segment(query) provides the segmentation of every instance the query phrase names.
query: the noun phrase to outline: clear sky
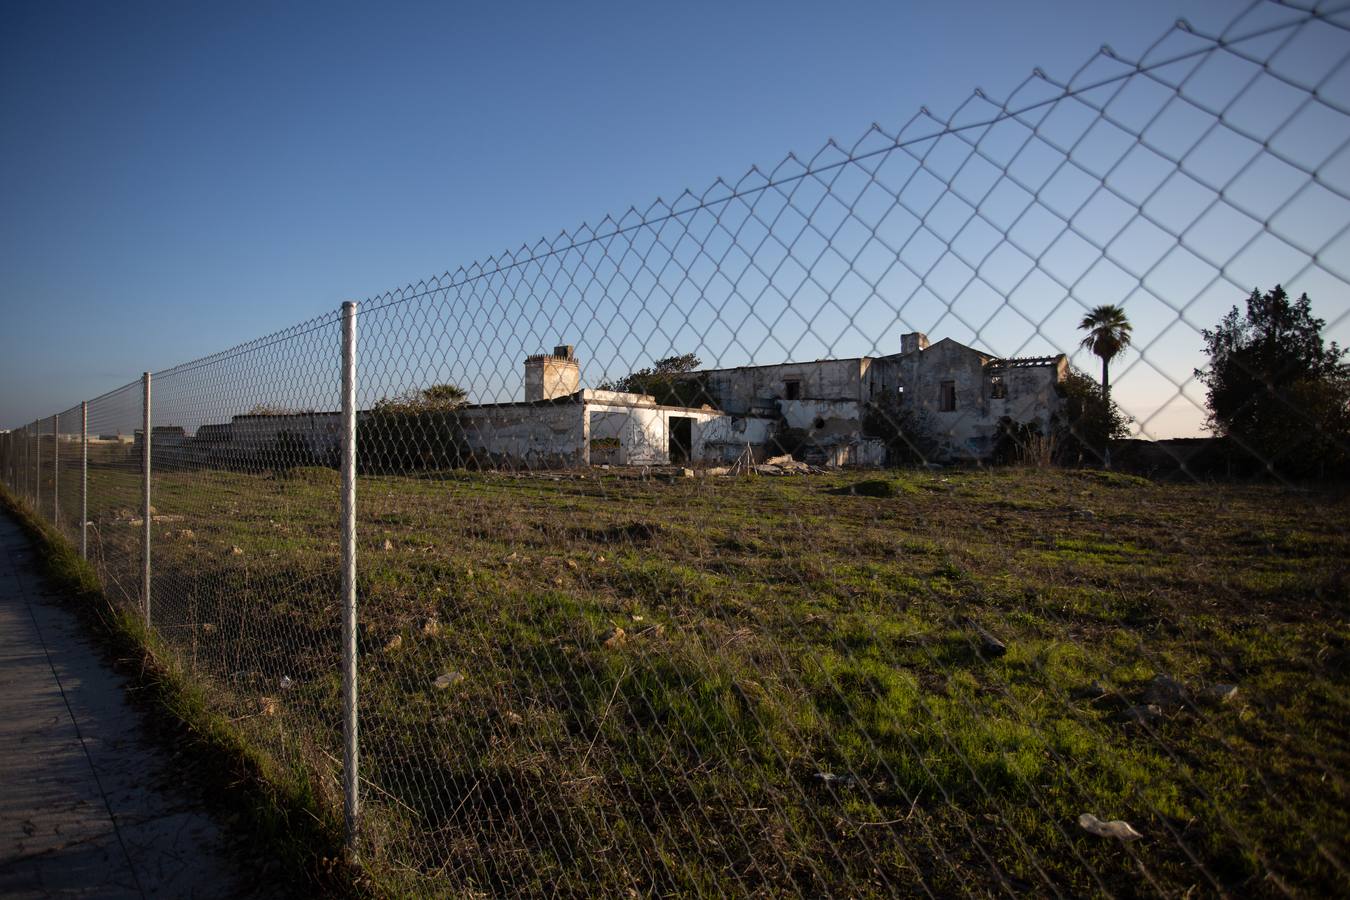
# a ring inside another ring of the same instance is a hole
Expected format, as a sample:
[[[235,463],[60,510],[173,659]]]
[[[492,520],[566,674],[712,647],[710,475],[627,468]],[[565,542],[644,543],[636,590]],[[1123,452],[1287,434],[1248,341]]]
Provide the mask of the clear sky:
[[[851,144],[874,120],[893,132],[922,105],[945,114],[978,86],[1003,97],[1036,66],[1065,79],[1103,43],[1135,56],[1180,15],[1209,30],[1223,26],[1237,4],[1191,0],[892,3],[873,2],[491,3],[11,3],[0,8],[0,426],[13,426],[127,383],[145,369],[160,370],[329,311],[345,299],[362,299],[626,209],[743,174],[752,163],[771,168],[790,150],[809,157],[830,135]],[[1193,433],[1199,418],[1193,411],[1157,431]],[[1344,310],[1343,295],[1323,312]]]

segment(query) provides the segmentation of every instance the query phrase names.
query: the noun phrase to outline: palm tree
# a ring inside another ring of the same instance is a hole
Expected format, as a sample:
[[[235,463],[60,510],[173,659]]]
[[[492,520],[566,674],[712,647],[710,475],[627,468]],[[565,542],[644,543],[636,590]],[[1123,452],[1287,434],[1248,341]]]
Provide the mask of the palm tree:
[[[1102,397],[1109,405],[1109,362],[1131,344],[1132,327],[1122,307],[1115,305],[1100,305],[1091,310],[1080,322],[1079,328],[1089,332],[1083,340],[1079,346],[1102,358]]]

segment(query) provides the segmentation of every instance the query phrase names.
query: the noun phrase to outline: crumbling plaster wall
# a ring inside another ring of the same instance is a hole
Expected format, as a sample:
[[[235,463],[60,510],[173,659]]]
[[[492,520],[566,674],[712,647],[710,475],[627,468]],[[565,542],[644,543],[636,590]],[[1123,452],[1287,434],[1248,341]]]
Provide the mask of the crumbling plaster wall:
[[[704,372],[710,392],[718,401],[724,411],[737,415],[743,415],[787,397],[786,382],[795,381],[800,384],[799,399],[838,400],[862,400],[864,360],[856,358],[728,369],[708,370]]]
[[[658,406],[646,395],[627,395],[604,392],[610,402],[586,402],[586,409],[588,449],[591,441],[618,437],[620,445],[614,459],[618,465],[664,465],[670,462],[669,445],[673,418],[691,418],[691,461],[705,461],[708,427],[728,417],[717,411]],[[637,398],[636,402],[620,403],[625,397]]]
[[[459,412],[460,432],[470,452],[484,460],[501,461],[529,468],[572,466],[586,464],[586,430],[582,404],[572,402],[544,403],[470,407]]]
[[[777,428],[774,419],[736,415],[717,415],[709,418],[696,428],[694,452],[695,460],[712,463],[732,462],[742,455],[748,445],[757,459],[763,459],[767,454],[766,446]]]

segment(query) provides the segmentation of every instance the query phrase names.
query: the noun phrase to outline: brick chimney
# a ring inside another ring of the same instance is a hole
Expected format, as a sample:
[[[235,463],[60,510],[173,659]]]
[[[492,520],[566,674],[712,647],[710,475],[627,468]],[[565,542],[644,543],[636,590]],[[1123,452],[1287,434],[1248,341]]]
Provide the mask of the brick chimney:
[[[929,341],[927,335],[921,332],[905,333],[901,337],[901,354],[907,354],[929,348]]]

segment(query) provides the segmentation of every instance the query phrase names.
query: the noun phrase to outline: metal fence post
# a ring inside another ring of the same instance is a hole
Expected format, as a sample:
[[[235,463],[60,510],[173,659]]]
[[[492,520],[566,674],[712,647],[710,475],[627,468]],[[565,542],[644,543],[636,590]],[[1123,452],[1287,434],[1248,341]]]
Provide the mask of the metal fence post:
[[[142,454],[143,498],[142,590],[143,611],[147,628],[151,623],[151,428],[151,373],[147,371],[143,376],[143,439]]]
[[[357,645],[355,496],[356,492],[356,325],[357,303],[349,300],[342,305],[341,402],[342,443],[341,454],[341,510],[340,515],[343,612],[342,631],[344,731],[343,777],[346,844],[349,852],[355,854],[359,812],[359,787]]]
[[[34,458],[34,479],[33,512],[40,515],[41,499],[41,425],[40,420],[35,420],[32,427],[33,439],[35,443]]]
[[[53,454],[53,496],[52,500],[53,510],[53,526],[60,530],[59,519],[59,415],[52,415]]]
[[[80,550],[82,559],[87,560],[87,525],[88,521],[87,510],[88,464],[88,401],[82,401],[81,406],[81,484],[80,521]]]

